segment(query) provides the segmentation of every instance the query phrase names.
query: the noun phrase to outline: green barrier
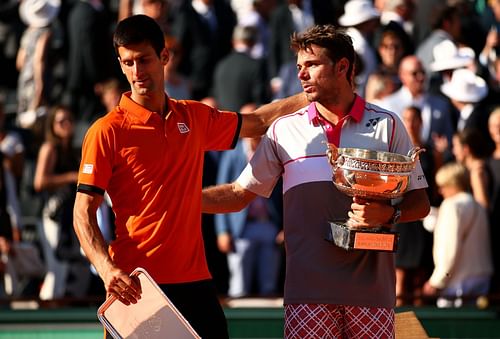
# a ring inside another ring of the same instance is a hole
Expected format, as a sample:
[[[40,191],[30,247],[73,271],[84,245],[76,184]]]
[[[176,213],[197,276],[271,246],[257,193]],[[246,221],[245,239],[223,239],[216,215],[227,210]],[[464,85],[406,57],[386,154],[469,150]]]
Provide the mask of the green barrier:
[[[82,308],[47,309],[31,310],[16,310],[0,309],[0,339],[68,339],[102,339],[102,328],[96,317],[96,308]],[[414,311],[430,337],[439,338],[500,338],[500,308],[490,308],[483,310],[462,308],[458,309],[439,309],[431,307],[423,307],[421,308],[398,308],[396,312]],[[225,310],[231,339],[256,338],[278,339],[283,337],[283,309],[278,307],[272,308],[225,308]]]

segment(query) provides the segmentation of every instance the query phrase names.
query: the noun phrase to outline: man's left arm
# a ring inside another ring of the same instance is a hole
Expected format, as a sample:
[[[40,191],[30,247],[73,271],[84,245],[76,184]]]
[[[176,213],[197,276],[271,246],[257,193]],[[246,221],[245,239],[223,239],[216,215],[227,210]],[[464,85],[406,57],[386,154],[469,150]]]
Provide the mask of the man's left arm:
[[[292,96],[263,105],[251,113],[242,113],[242,123],[239,137],[257,137],[264,134],[267,129],[276,118],[286,114],[292,113],[304,107],[309,103],[304,93],[302,92]]]
[[[401,202],[394,207],[382,201],[368,201],[358,198],[354,198],[351,209],[348,213],[349,219],[349,225],[352,227],[379,227],[382,225],[390,225],[397,208],[401,211],[398,223],[403,223],[423,219],[430,212],[430,205],[426,191],[424,188],[409,191],[405,194]]]

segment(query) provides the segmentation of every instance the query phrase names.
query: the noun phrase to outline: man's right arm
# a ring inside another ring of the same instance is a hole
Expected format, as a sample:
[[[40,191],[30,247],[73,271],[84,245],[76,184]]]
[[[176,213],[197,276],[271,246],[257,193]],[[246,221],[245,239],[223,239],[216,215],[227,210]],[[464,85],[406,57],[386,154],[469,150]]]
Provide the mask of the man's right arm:
[[[283,115],[292,113],[300,109],[309,104],[308,100],[304,93],[301,92],[290,97],[284,98],[261,106],[253,112],[247,113],[242,112],[242,124],[239,137],[257,137],[265,133],[267,129],[272,123],[274,120]]]
[[[239,211],[248,205],[257,195],[241,186],[236,182],[231,183],[208,187],[202,190],[202,212],[211,214],[220,213],[227,213]]]
[[[97,193],[85,192],[77,192],[74,208],[74,229],[82,248],[90,262],[93,264],[104,283],[108,295],[114,295],[122,302],[127,305],[131,303],[136,303],[140,296],[140,287],[124,272],[115,265],[108,252],[108,246],[99,228],[96,213],[103,200],[103,196]]]

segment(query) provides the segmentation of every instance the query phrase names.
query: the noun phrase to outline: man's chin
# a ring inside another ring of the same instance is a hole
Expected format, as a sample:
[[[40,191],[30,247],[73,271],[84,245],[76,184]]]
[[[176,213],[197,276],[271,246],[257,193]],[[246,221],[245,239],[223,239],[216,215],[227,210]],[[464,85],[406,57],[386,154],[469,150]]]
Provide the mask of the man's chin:
[[[149,93],[149,89],[147,88],[142,87],[140,88],[136,88],[136,93],[140,95],[147,95]]]
[[[305,92],[307,100],[310,102],[317,101],[315,100],[316,96],[312,93],[309,93]]]

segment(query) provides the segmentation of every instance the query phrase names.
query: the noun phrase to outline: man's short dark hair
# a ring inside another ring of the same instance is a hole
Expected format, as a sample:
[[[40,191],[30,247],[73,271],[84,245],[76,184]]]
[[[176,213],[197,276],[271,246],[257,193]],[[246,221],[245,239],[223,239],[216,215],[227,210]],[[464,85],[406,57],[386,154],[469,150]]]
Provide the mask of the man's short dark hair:
[[[133,44],[137,44],[145,42],[149,42],[154,49],[157,55],[160,56],[165,46],[164,35],[160,27],[155,20],[145,15],[133,15],[119,22],[114,33],[113,40],[114,47],[117,54],[119,57],[118,48],[120,47]]]
[[[326,49],[328,57],[335,63],[339,61],[340,59],[345,58],[349,61],[349,68],[346,75],[348,80],[352,78],[351,77],[356,58],[356,54],[354,50],[351,37],[346,32],[344,28],[337,28],[332,25],[329,24],[325,25],[317,25],[313,26],[301,34],[295,33],[292,35],[291,42],[291,48],[296,52],[303,50],[310,50],[312,44]]]

